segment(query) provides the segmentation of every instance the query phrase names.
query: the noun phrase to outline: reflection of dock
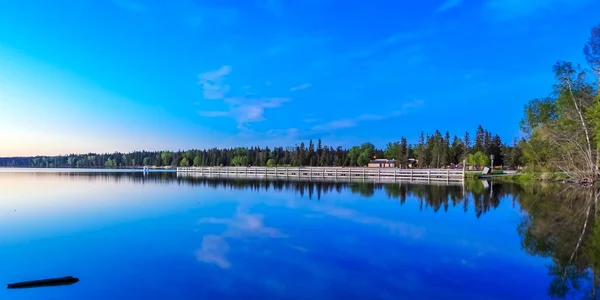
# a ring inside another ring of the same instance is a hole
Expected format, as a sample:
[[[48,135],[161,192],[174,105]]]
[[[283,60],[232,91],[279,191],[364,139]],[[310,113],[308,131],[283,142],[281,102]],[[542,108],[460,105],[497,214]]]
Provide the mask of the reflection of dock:
[[[407,169],[385,168],[322,168],[318,167],[290,168],[239,167],[182,167],[177,169],[177,176],[243,178],[269,178],[316,180],[339,181],[367,181],[384,182],[407,181],[434,182],[462,182],[464,179],[464,174],[462,170],[437,169]]]

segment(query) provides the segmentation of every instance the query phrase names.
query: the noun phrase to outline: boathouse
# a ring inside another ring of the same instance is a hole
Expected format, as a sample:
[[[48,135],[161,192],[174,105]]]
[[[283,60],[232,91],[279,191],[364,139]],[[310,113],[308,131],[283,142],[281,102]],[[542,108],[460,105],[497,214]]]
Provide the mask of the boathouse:
[[[396,166],[396,162],[395,160],[381,159],[375,159],[370,161],[369,160],[368,167],[379,168],[395,168]]]

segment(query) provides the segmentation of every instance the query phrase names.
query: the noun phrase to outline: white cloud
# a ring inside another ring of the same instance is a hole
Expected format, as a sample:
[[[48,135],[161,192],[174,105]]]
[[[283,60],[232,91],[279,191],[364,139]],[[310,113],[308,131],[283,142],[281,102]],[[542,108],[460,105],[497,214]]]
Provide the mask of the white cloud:
[[[312,129],[316,131],[326,131],[355,127],[357,124],[357,122],[350,119],[343,119],[341,120],[335,120],[327,123],[314,126]]]
[[[308,123],[314,123],[319,121],[319,119],[309,118],[308,119],[304,119],[303,122]]]
[[[294,92],[297,91],[307,89],[311,87],[311,84],[309,83],[306,83],[290,88],[290,91]]]
[[[230,116],[230,112],[224,111],[200,111],[199,114],[200,116],[207,117],[225,117]]]
[[[367,114],[363,114],[356,118],[359,120],[370,121],[374,121],[386,119],[386,117],[385,115]]]
[[[265,121],[264,117],[265,109],[269,109],[281,107],[286,102],[290,100],[289,98],[280,98],[276,97],[272,98],[260,98],[238,97],[233,98],[226,98],[225,101],[230,107],[230,115],[235,118],[239,125],[243,125],[247,123]]]
[[[231,73],[231,66],[223,66],[217,70],[203,73],[199,75],[200,79],[198,83],[202,85],[205,99],[221,100],[230,108],[226,111],[209,111],[203,110],[198,112],[200,116],[207,117],[230,117],[235,119],[238,124],[238,128],[242,129],[246,128],[248,123],[264,121],[265,110],[281,107],[286,102],[291,100],[289,98],[279,97],[259,97],[250,95],[242,96],[226,96],[230,91],[230,87],[225,84],[225,77]]]
[[[205,99],[223,99],[230,89],[230,87],[223,82],[225,78],[231,71],[231,66],[225,65],[217,70],[203,73],[199,75],[199,83],[203,88],[203,94]]]
[[[322,124],[317,125],[312,128],[315,131],[328,131],[358,126],[361,121],[378,121],[401,116],[406,114],[411,109],[417,108],[423,105],[423,100],[415,100],[402,105],[401,109],[397,110],[391,111],[385,114],[363,114],[353,118],[348,118],[337,120],[332,121]]]
[[[458,6],[461,4],[462,4],[463,0],[447,0],[440,6],[436,9],[436,12],[443,12]]]

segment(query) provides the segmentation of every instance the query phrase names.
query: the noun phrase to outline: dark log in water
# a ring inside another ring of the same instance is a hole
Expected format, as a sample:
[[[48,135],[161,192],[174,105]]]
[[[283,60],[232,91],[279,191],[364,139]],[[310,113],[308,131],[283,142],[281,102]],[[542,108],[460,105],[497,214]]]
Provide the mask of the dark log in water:
[[[9,289],[30,288],[42,287],[55,286],[70,285],[79,282],[79,279],[71,276],[66,277],[39,280],[22,282],[10,284],[6,287]]]

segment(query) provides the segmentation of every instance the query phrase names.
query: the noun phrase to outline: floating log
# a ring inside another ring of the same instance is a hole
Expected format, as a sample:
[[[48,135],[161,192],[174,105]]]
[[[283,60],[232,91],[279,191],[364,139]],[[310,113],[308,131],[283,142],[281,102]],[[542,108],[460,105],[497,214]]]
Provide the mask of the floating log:
[[[58,286],[67,285],[71,285],[75,283],[79,282],[79,279],[71,276],[66,276],[68,277],[55,278],[39,280],[31,281],[20,282],[6,285],[8,289],[32,288],[41,287]]]

